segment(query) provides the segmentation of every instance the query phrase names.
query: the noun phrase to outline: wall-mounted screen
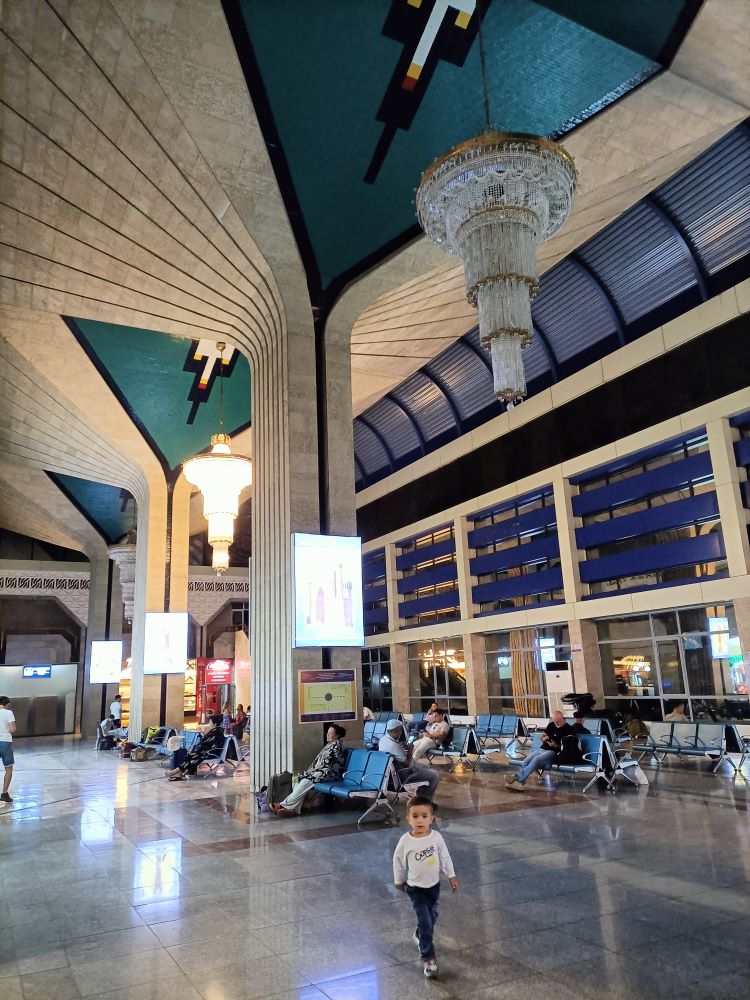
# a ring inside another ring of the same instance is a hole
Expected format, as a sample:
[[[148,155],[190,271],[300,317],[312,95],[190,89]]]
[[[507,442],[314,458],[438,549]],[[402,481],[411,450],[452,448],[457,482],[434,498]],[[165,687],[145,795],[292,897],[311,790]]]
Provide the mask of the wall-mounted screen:
[[[364,645],[362,588],[362,569],[361,538],[355,537],[316,535],[295,533],[293,537],[294,637],[295,647],[318,647],[331,646],[360,647]]]
[[[51,665],[31,664],[33,665],[24,665],[22,669],[22,676],[24,679],[33,678],[50,678],[52,675],[52,669]]]
[[[185,674],[187,664],[188,613],[147,613],[145,617],[144,673],[150,675],[168,673]]]
[[[91,648],[89,683],[114,684],[119,684],[123,661],[123,642],[119,640],[93,640]]]

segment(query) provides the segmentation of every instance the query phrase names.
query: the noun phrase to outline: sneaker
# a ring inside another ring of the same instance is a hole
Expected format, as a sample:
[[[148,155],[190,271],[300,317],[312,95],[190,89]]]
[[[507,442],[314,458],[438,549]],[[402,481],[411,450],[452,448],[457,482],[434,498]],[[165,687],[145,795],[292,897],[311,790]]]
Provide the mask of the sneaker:
[[[433,978],[438,975],[439,970],[437,962],[435,958],[432,958],[424,963],[424,976],[427,978]]]
[[[5,792],[1,794],[0,795],[0,801],[6,802],[8,803],[12,803],[13,801],[9,793]]]
[[[506,779],[506,789],[516,792],[520,792],[524,791],[524,785],[519,780],[516,776],[512,776],[510,780]]]

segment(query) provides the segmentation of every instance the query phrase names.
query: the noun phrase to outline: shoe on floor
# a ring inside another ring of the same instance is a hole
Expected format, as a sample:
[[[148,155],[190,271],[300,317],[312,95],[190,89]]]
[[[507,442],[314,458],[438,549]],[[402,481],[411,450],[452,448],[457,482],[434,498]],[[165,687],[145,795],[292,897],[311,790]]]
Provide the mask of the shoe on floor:
[[[516,775],[506,778],[505,786],[507,790],[518,792],[522,792],[524,790],[524,786],[518,779]]]
[[[5,793],[0,794],[0,801],[6,802],[8,803],[12,803],[13,801],[9,793],[5,792]]]
[[[424,976],[427,978],[433,978],[438,975],[439,969],[436,959],[432,958],[424,963]]]

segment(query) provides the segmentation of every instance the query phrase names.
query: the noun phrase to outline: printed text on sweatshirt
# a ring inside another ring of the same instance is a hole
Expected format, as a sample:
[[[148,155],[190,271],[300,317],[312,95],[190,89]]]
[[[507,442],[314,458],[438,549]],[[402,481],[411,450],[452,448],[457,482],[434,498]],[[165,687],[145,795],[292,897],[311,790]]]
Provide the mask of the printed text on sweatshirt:
[[[441,873],[450,879],[455,877],[453,863],[442,835],[432,830],[427,837],[416,838],[409,833],[403,834],[396,847],[393,858],[394,883],[398,885],[405,884],[422,888],[428,888],[438,884]]]

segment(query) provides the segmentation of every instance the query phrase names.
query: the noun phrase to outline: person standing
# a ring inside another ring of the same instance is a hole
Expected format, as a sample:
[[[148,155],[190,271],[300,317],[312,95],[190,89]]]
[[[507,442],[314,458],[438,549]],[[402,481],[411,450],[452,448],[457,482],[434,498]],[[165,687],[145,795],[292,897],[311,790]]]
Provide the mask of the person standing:
[[[403,835],[396,846],[393,858],[393,871],[396,888],[409,896],[417,918],[417,928],[413,936],[414,942],[418,945],[425,978],[434,978],[439,972],[433,940],[435,922],[438,916],[437,905],[440,893],[440,875],[444,874],[448,878],[454,893],[459,889],[451,857],[442,835],[430,829],[434,818],[434,805],[427,796],[417,795],[410,799],[407,808],[407,821],[411,831]]]
[[[0,759],[4,766],[3,790],[0,796],[0,801],[7,803],[12,803],[12,799],[9,793],[13,772],[14,759],[13,750],[13,736],[16,731],[16,724],[14,715],[10,708],[10,699],[6,696],[0,696]]]
[[[120,694],[117,694],[110,706],[110,713],[114,718],[115,724],[115,728],[121,728],[122,722],[122,698]]]

